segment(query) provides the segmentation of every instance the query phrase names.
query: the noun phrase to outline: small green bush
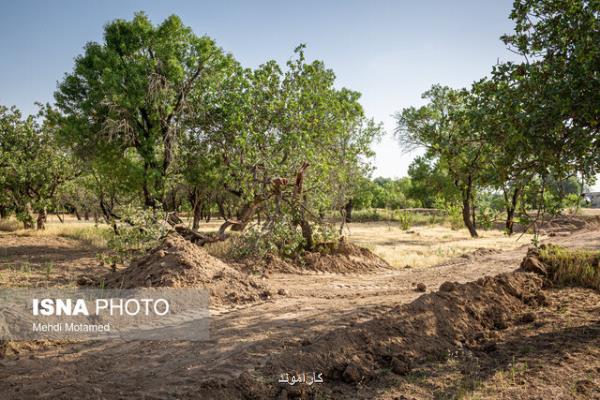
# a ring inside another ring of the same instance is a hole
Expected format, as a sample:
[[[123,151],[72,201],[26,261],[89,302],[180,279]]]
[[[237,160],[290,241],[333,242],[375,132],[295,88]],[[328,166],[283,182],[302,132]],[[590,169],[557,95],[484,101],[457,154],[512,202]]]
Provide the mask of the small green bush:
[[[400,223],[401,229],[405,231],[409,230],[412,226],[414,218],[412,213],[408,211],[400,211],[398,215],[398,222]]]
[[[462,214],[462,208],[457,205],[447,205],[445,209],[446,209],[448,215],[448,219],[450,226],[452,230],[459,230],[463,228],[464,224]]]
[[[110,231],[107,243],[109,249],[113,251],[116,257],[112,261],[124,262],[128,258],[142,251],[145,251],[155,246],[159,243],[159,239],[165,236],[169,228],[163,220],[156,215],[156,211],[149,209],[145,209],[132,207],[128,207],[122,211],[122,220],[127,222],[120,223],[117,232]]]
[[[255,256],[262,258],[271,254],[275,254],[287,258],[295,258],[303,252],[305,241],[302,235],[301,229],[286,218],[283,218],[268,227],[255,225],[248,228],[236,239],[236,245],[231,256],[235,259],[242,259],[248,256]],[[320,244],[335,241],[339,236],[334,227],[327,224],[314,224],[312,239],[316,249]]]

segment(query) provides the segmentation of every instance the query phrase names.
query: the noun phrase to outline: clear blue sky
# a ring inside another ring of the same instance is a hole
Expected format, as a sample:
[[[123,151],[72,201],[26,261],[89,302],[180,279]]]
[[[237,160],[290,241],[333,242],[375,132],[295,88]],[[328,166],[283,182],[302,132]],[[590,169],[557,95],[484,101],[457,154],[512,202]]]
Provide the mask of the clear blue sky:
[[[384,125],[388,134],[376,147],[375,176],[403,177],[414,155],[403,155],[392,136],[394,125],[392,114],[404,107],[422,104],[420,96],[433,82],[462,88],[489,73],[495,62],[515,59],[498,37],[512,30],[512,24],[508,17],[513,0],[347,1],[191,1],[47,1],[11,0],[0,3],[0,104],[17,106],[27,114],[35,111],[34,102],[53,102],[52,94],[64,73],[72,69],[74,57],[81,53],[85,42],[101,41],[104,23],[117,18],[131,18],[134,12],[144,10],[156,24],[170,14],[176,14],[198,34],[208,34],[246,66],[256,66],[269,59],[285,62],[299,43],[308,44],[307,57],[321,59],[336,72],[338,85],[360,91],[366,112]]]

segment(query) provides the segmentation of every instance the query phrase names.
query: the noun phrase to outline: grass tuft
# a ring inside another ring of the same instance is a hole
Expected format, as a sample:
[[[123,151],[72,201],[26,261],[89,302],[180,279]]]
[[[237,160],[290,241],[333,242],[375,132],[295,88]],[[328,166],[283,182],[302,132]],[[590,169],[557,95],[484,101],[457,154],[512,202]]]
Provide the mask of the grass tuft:
[[[539,253],[539,259],[546,265],[550,279],[554,282],[560,285],[571,286],[581,286],[600,290],[600,250],[574,249],[570,249],[554,245],[541,246]]]

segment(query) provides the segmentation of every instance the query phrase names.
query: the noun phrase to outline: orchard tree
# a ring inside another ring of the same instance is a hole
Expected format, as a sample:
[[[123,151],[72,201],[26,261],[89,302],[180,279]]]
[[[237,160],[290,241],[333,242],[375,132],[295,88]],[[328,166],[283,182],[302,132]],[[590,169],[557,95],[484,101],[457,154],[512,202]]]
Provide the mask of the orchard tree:
[[[73,161],[69,154],[59,147],[55,139],[54,130],[46,123],[40,124],[32,115],[24,119],[20,112],[14,107],[9,109],[0,105],[0,191],[5,199],[10,201],[18,219],[24,224],[24,228],[34,228],[34,212],[37,212],[37,229],[44,229],[47,216],[47,207],[51,205],[59,186],[74,175]]]
[[[460,194],[448,174],[448,171],[437,162],[437,158],[433,159],[426,156],[417,156],[409,166],[408,170],[408,174],[410,178],[410,185],[406,193],[407,197],[416,201],[423,207],[430,208],[436,207],[439,203],[446,204],[454,204],[460,200]]]
[[[482,165],[482,180],[491,188],[502,193],[506,212],[505,229],[509,236],[514,232],[515,215],[527,185],[537,174],[544,174],[546,163],[544,159],[545,150],[536,145],[530,138],[543,133],[539,130],[544,128],[534,123],[528,112],[526,89],[522,83],[522,74],[510,64],[495,66],[493,79],[483,79],[473,85],[472,94],[473,103],[471,108],[470,117],[472,125],[484,134],[485,139],[493,149],[489,152],[487,165]]]
[[[76,58],[73,72],[66,75],[55,94],[56,104],[60,113],[55,114],[62,128],[61,132],[65,141],[70,143],[81,158],[91,163],[106,164],[106,160],[126,175],[122,179],[134,184],[129,190],[142,194],[144,206],[156,208],[163,202],[179,139],[196,107],[202,107],[202,104],[191,104],[189,98],[199,101],[218,84],[220,73],[234,61],[222,52],[210,38],[197,36],[174,15],[155,27],[144,13],[137,13],[132,21],[116,20],[105,26],[103,43],[87,43],[84,54]]]
[[[262,229],[266,232],[277,230],[293,233],[297,227],[301,230],[304,247],[308,249],[313,247],[314,224],[320,225],[320,211],[346,206],[352,193],[350,181],[361,174],[371,153],[369,147],[373,139],[380,134],[380,127],[365,117],[356,91],[334,88],[335,74],[319,61],[306,63],[302,45],[296,49],[296,58],[288,62],[286,70],[272,60],[254,70],[237,68],[219,90],[208,97],[206,114],[200,113],[192,131],[196,144],[192,152],[192,164],[206,165],[214,176],[221,184],[223,192],[238,199],[240,205],[235,221],[227,221],[221,230],[230,225],[242,231],[258,212],[263,218]]]
[[[470,93],[465,90],[457,90],[435,85],[422,96],[428,100],[428,104],[420,108],[410,107],[396,114],[397,125],[396,134],[402,147],[407,150],[412,150],[419,147],[426,148],[426,156],[436,160],[440,168],[447,170],[460,196],[462,204],[462,214],[464,223],[472,237],[477,237],[474,205],[476,198],[477,189],[481,179],[482,166],[486,164],[490,146],[486,141],[483,134],[472,125],[470,117],[472,99]]]
[[[597,0],[515,0],[510,17],[515,23],[514,33],[502,36],[503,41],[526,59],[519,67],[531,106],[528,111],[535,124],[546,126],[546,132],[540,141],[556,155],[552,165],[558,176],[567,177],[574,168],[582,177],[589,179],[597,173],[600,161],[600,4]]]

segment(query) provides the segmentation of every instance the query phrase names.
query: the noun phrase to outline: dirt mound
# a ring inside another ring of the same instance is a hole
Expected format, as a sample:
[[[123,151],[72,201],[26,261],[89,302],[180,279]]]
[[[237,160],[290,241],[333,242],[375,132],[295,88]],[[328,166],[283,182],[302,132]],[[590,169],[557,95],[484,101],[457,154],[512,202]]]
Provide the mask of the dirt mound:
[[[550,236],[567,236],[572,232],[584,229],[588,229],[600,226],[600,221],[598,217],[590,217],[570,215],[562,215],[553,218],[539,225],[540,233],[549,235]]]
[[[331,245],[321,245],[316,252],[307,252],[302,259],[302,263],[305,269],[323,272],[350,273],[362,273],[390,267],[388,263],[368,249],[358,246],[348,242],[342,238],[341,240]]]
[[[250,256],[235,264],[238,269],[254,274],[287,273],[321,272],[342,273],[367,273],[391,267],[387,262],[367,249],[347,242],[343,238],[335,242],[319,244],[314,251],[304,253],[296,259],[285,259],[273,254],[260,258]]]
[[[260,274],[267,275],[271,273],[303,273],[301,266],[294,260],[286,260],[275,254],[268,254],[263,257],[253,256],[249,256],[232,264],[238,269],[249,274]]]
[[[501,252],[499,249],[485,248],[477,248],[477,249],[469,253],[464,254],[460,256],[460,258],[465,259],[473,260],[474,259],[500,253]]]
[[[262,297],[269,297],[268,289],[247,276],[207,253],[205,250],[186,240],[177,234],[171,233],[160,244],[145,255],[131,263],[128,267],[109,276],[105,281],[105,286],[109,288],[162,287],[203,287],[210,290],[212,304],[235,303],[254,301]]]
[[[498,331],[523,321],[532,308],[547,303],[542,290],[542,279],[534,273],[517,272],[482,279],[464,284],[446,282],[438,292],[423,295],[412,303],[396,307],[369,320],[349,327],[331,332],[317,339],[306,340],[270,359],[260,372],[270,383],[241,390],[247,396],[270,397],[278,395],[282,398],[312,398],[317,390],[327,398],[347,386],[337,384],[356,384],[368,382],[384,369],[400,375],[408,374],[416,364],[432,359],[439,360],[446,359],[454,350],[493,352],[496,344],[494,340]],[[308,371],[321,373],[327,385],[300,385],[293,387],[286,383],[278,384],[276,378],[287,372],[290,376],[297,376]]]

